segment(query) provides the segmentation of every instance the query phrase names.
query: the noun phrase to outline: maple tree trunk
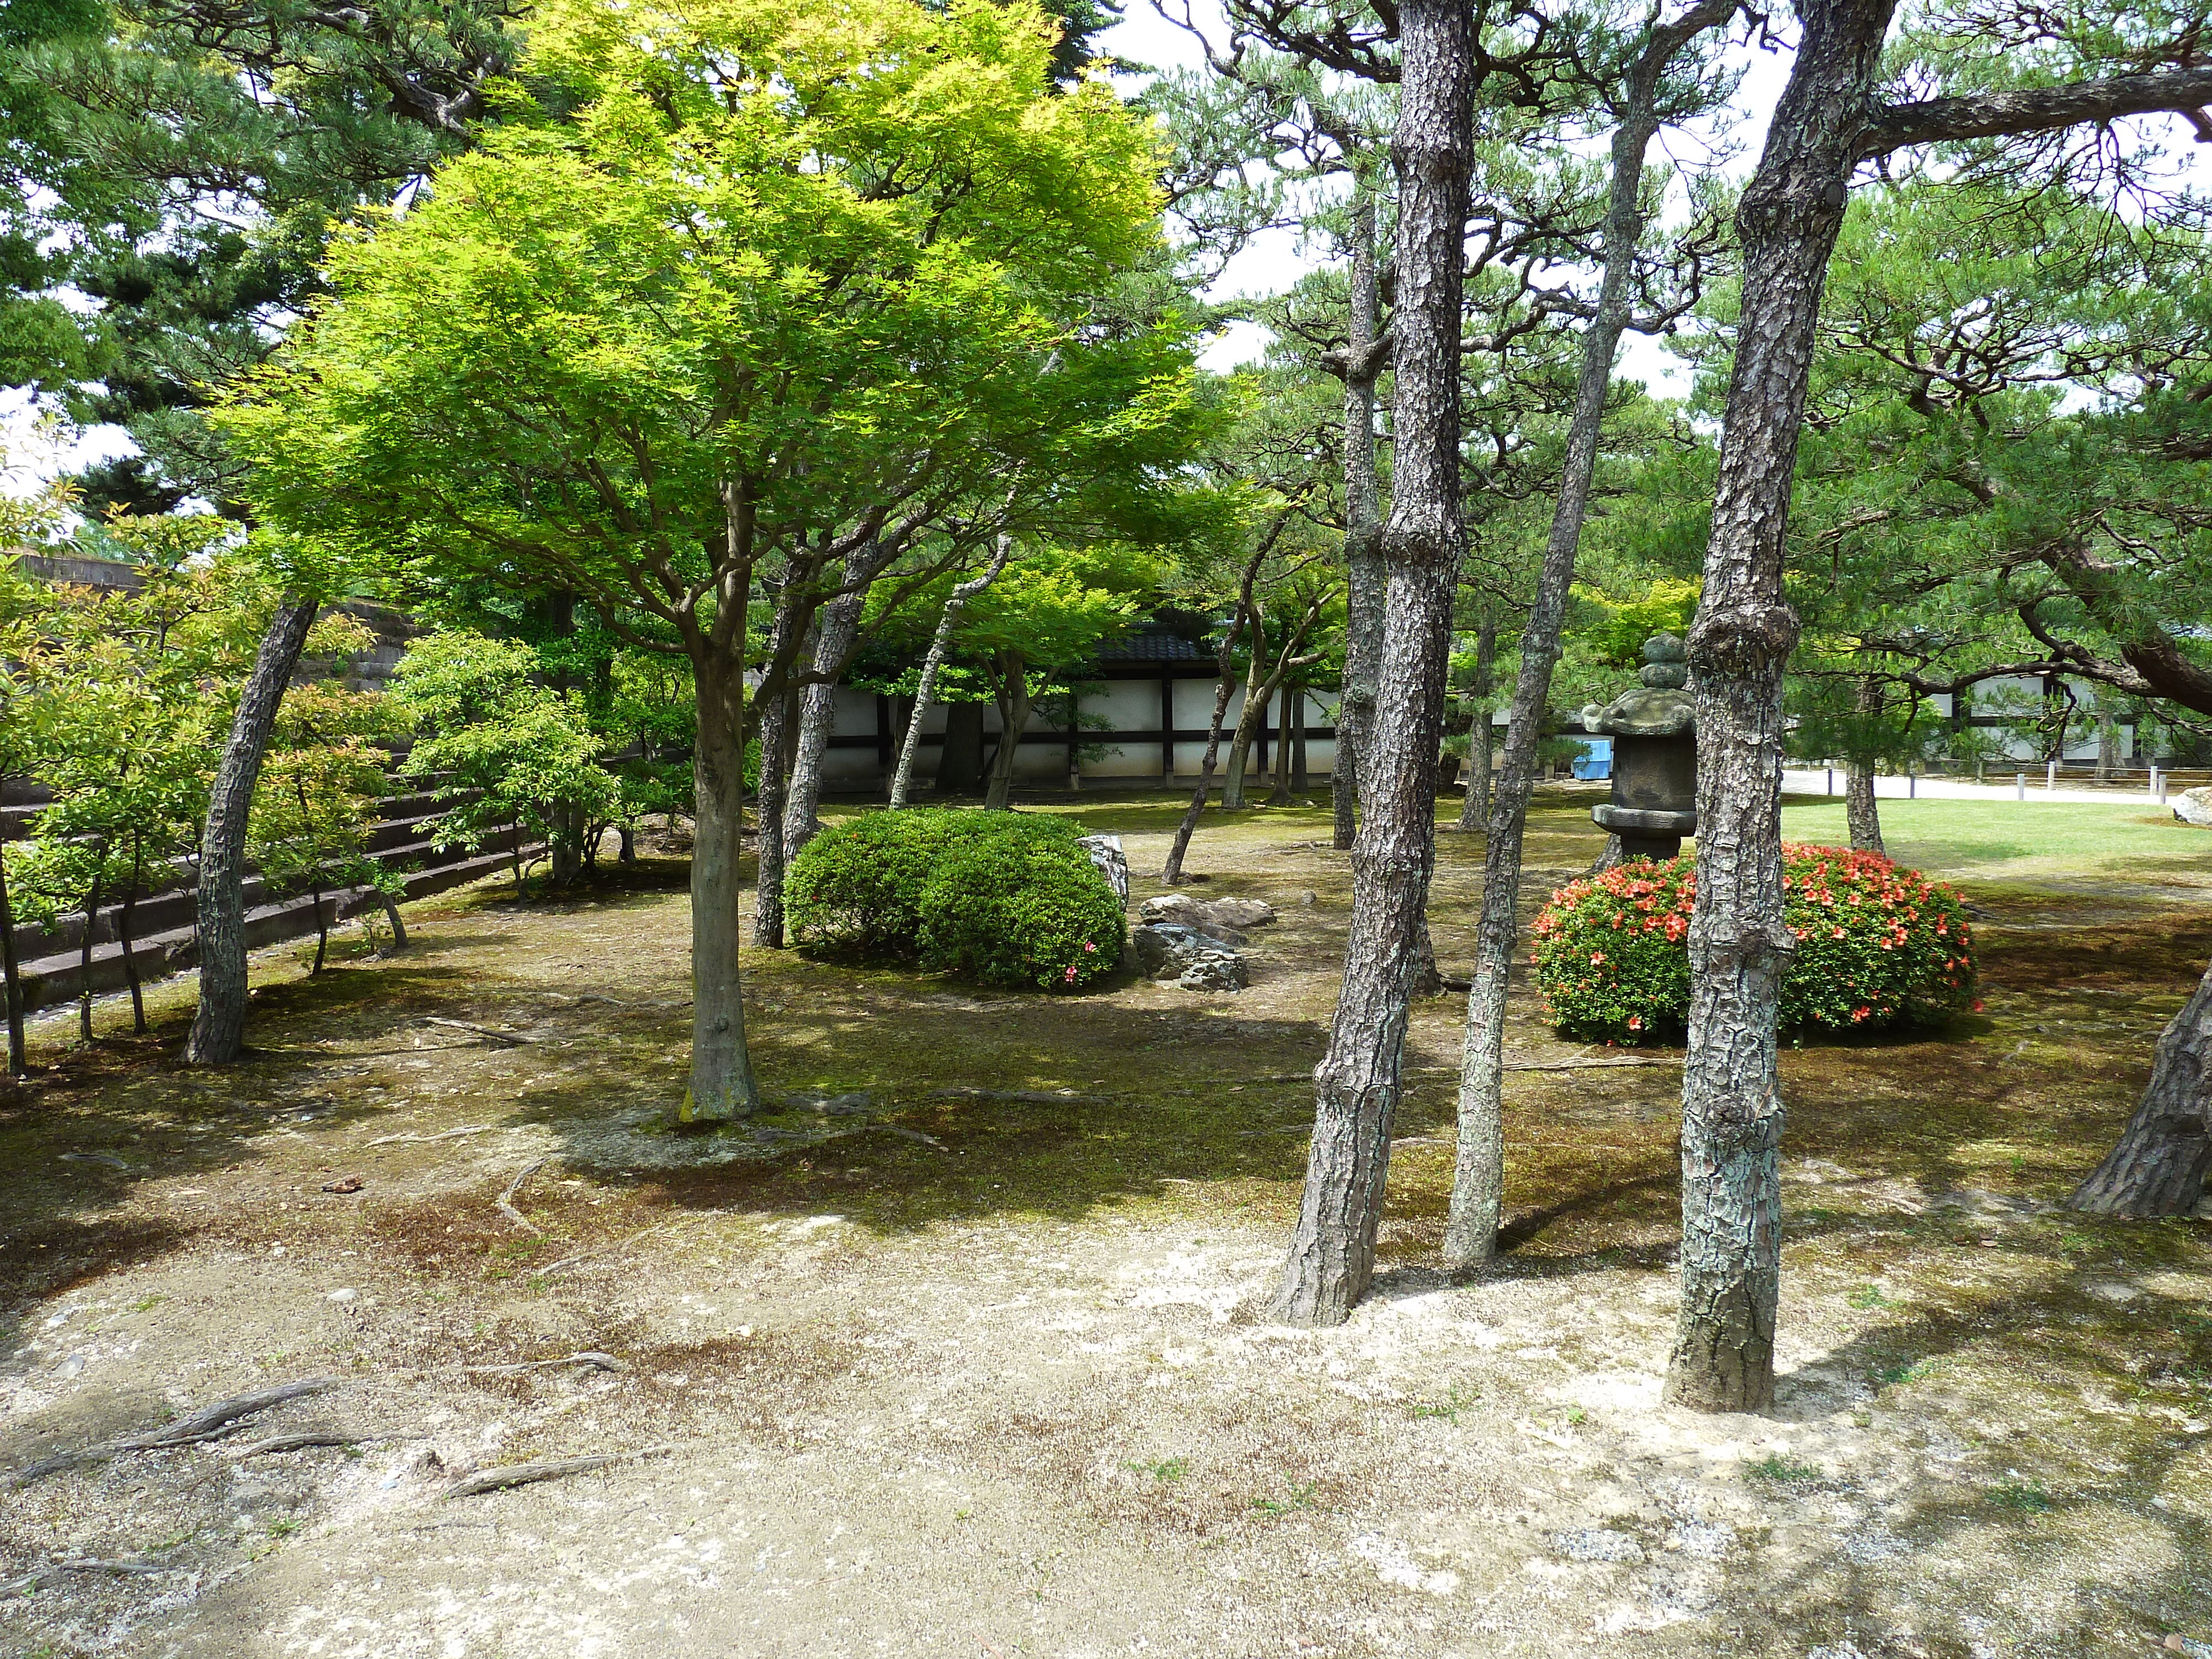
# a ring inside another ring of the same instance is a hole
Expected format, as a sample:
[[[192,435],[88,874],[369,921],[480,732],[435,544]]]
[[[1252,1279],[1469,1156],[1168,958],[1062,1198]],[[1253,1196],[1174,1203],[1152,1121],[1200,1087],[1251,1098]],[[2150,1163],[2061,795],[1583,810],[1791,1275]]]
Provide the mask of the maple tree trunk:
[[[12,904],[6,884],[4,862],[0,862],[0,971],[3,971],[8,1040],[8,1066],[10,1076],[20,1078],[27,1074],[24,1024],[24,1006]]]
[[[1332,784],[1334,810],[1333,845],[1348,850],[1356,840],[1366,726],[1373,708],[1375,662],[1383,620],[1384,575],[1379,545],[1379,487],[1374,431],[1381,322],[1380,291],[1376,258],[1376,206],[1371,189],[1356,175],[1350,205],[1352,228],[1347,359],[1343,404],[1344,479],[1348,592],[1345,663],[1335,730]]]
[[[998,539],[991,563],[978,576],[955,586],[947,599],[919,676],[916,691],[890,787],[889,806],[896,811],[906,807],[921,739],[923,718],[933,702],[937,678],[950,648],[952,635],[969,601],[989,587],[1003,570],[1012,552],[1012,537],[1002,534]]]
[[[2073,1209],[2114,1216],[2143,1218],[2186,1215],[2201,1200],[2208,1170],[2212,1170],[2212,968],[2209,968],[2191,998],[2164,1030],[2156,1046],[2153,1074],[2136,1109],[2112,1152],[2068,1200]]]
[[[1461,308],[1474,77],[1472,13],[1448,0],[1413,0],[1401,9],[1403,79],[1392,155],[1400,182],[1394,349],[1395,455],[1393,507],[1380,552],[1388,574],[1372,721],[1359,748],[1361,823],[1354,858],[1353,911],[1343,981],[1327,1053],[1316,1072],[1316,1111],[1301,1207],[1273,1312],[1283,1322],[1312,1326],[1341,1323],[1371,1282],[1415,965],[1433,856],[1436,769],[1454,599],[1463,539],[1458,490]]]
[[[699,732],[695,753],[695,830],[690,875],[694,996],[690,1082],[678,1113],[682,1122],[714,1122],[750,1115],[758,1106],[758,1092],[747,1052],[740,970],[740,924],[744,690],[741,646],[725,653],[708,645],[692,656]]]
[[[251,802],[278,708],[320,606],[313,601],[287,596],[276,609],[258,651],[220,760],[206,817],[196,890],[198,1001],[184,1054],[188,1064],[230,1064],[242,1053],[248,990],[243,892],[246,836]]]
[[[89,1045],[94,1040],[92,967],[94,952],[95,925],[102,892],[102,883],[95,877],[89,887],[83,909],[83,927],[80,946],[79,1029],[81,1040]]]
[[[757,867],[754,942],[765,948],[780,949],[785,945],[781,896],[786,866],[784,835],[785,775],[783,764],[787,718],[787,699],[779,696],[767,698],[759,704],[759,775],[756,793]]]
[[[1784,1124],[1774,1035],[1781,979],[1794,940],[1784,922],[1779,807],[1784,748],[1783,675],[1800,629],[1784,589],[1783,542],[1826,267],[1841,226],[1893,0],[1803,0],[1800,50],[1737,216],[1743,276],[1738,349],[1732,367],[1700,605],[1687,642],[1698,733],[1697,894],[1689,936],[1692,983],[1683,1090],[1681,1299],[1665,1394],[1670,1401],[1707,1411],[1758,1411],[1771,1404],[1782,1232],[1778,1153]]]
[[[1183,882],[1183,864],[1212,783],[1220,747],[1221,728],[1233,687],[1230,660],[1243,621],[1242,607],[1226,635],[1219,654],[1219,672],[1199,781],[1178,827],[1160,878],[1170,886]]]
[[[987,786],[985,803],[986,810],[1007,810],[1018,757],[1020,739],[1028,721],[1030,709],[1025,662],[1018,653],[1003,651],[998,665],[1000,684],[994,690],[994,700],[1000,717],[1001,731]]]
[[[134,1035],[143,1036],[147,1031],[143,987],[133,954],[135,910],[140,880],[139,860],[134,859],[134,871],[118,913],[118,937],[132,1012]]]
[[[785,803],[783,839],[786,859],[795,858],[820,828],[818,815],[826,750],[835,722],[836,684],[827,678],[806,684],[800,695],[799,714]],[[842,595],[823,608],[811,666],[816,672],[830,677],[841,670],[857,640],[866,600],[864,592]]]

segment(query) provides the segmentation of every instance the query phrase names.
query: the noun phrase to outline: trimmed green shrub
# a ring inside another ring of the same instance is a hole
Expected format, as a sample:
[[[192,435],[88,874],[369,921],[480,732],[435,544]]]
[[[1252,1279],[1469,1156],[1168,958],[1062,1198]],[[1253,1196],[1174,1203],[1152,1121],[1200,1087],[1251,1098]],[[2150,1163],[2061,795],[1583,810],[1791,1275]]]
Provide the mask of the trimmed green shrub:
[[[1118,967],[1126,929],[1121,902],[1079,845],[1080,826],[1046,815],[951,809],[871,812],[823,829],[793,862],[786,888],[787,925],[800,946],[912,962],[988,983],[1062,990],[1079,988]]]
[[[923,963],[988,985],[1074,991],[1119,968],[1126,925],[1121,900],[1079,846],[1047,837],[978,836],[955,847],[923,891],[920,938]]]
[[[1781,1025],[1838,1031],[1937,1025],[1973,1007],[1976,967],[1964,904],[1955,890],[1875,854],[1793,843],[1784,847],[1785,920],[1797,942],[1781,988]],[[1557,890],[1534,925],[1538,981],[1553,1024],[1565,1033],[1594,1040],[1627,1041],[1680,1036],[1687,1019],[1691,986],[1686,938],[1695,897],[1694,860],[1685,856],[1665,863],[1638,860]]]

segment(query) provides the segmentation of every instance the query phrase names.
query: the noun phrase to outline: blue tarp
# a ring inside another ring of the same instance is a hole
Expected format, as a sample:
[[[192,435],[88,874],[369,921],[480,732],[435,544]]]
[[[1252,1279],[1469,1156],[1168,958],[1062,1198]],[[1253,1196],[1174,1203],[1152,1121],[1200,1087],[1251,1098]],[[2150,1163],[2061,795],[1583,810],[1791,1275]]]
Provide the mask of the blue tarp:
[[[1594,737],[1583,739],[1583,753],[1571,763],[1572,775],[1577,779],[1589,781],[1609,780],[1611,769],[1612,743],[1608,737]]]

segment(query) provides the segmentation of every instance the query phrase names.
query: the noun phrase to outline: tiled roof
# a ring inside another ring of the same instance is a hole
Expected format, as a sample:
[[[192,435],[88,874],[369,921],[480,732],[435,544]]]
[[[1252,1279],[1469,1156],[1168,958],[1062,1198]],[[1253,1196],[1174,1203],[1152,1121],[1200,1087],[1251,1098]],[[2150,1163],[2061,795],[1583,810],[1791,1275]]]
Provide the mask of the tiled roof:
[[[1207,659],[1208,655],[1195,641],[1157,625],[1149,625],[1100,647],[1097,655],[1102,661],[1187,661]]]

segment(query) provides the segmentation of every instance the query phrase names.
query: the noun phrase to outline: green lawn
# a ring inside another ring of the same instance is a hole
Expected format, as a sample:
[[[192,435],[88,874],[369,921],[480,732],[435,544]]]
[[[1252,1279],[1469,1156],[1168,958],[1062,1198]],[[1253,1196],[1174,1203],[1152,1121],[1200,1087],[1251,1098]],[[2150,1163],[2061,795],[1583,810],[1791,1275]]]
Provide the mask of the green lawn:
[[[2197,885],[2212,880],[2212,830],[2181,824],[2166,809],[2144,803],[2081,804],[1883,799],[1880,810],[1887,850],[1902,863],[1948,877],[1987,881],[2051,878]],[[1841,844],[1847,839],[1842,802],[1784,803],[1784,835],[1791,841]]]

